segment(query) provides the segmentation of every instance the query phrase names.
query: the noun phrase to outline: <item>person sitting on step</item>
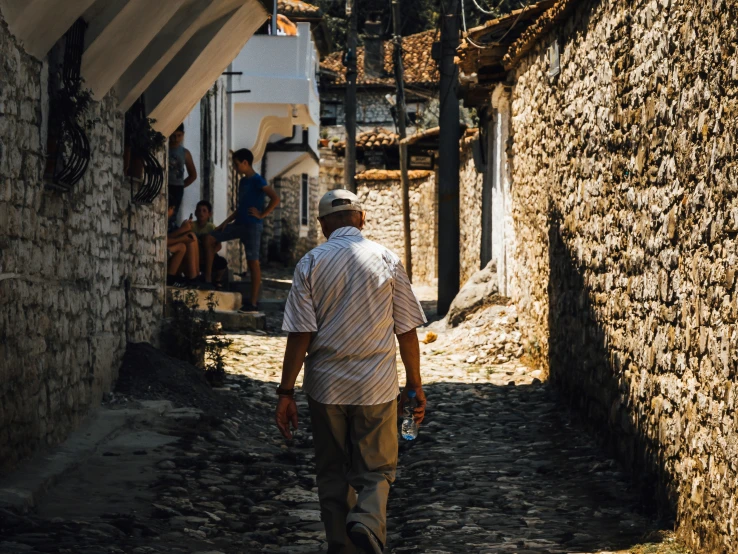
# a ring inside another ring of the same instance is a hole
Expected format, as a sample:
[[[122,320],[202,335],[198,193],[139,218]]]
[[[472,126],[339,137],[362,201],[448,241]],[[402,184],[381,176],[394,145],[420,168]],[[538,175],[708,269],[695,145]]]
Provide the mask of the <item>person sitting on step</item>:
[[[218,227],[211,221],[213,211],[211,202],[202,199],[196,206],[195,219],[192,223],[192,229],[197,237],[200,244],[200,268],[204,274],[205,264],[205,249],[203,243],[204,238],[212,232],[223,228],[224,224]],[[228,266],[227,260],[222,256],[216,254],[214,259],[212,272],[213,276],[212,284],[218,289],[224,288],[222,282]],[[222,243],[217,243],[215,248],[216,252],[222,251]]]
[[[192,231],[192,224],[191,219],[185,220],[181,225],[177,225],[173,215],[176,209],[176,203],[170,200],[168,208],[168,215],[167,250],[171,255],[168,262],[167,281],[167,286],[172,286],[180,288],[197,288],[197,279],[199,275],[199,261],[200,257],[197,237]],[[179,278],[182,274],[186,277],[183,281]]]

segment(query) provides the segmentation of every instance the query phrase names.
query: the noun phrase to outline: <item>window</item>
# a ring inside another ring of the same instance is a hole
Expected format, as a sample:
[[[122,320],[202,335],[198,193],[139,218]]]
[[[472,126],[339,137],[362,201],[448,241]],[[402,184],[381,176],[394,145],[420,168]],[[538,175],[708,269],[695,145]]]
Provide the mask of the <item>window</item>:
[[[301,223],[304,227],[308,225],[309,186],[309,179],[307,174],[302,174],[301,195]]]
[[[417,123],[418,115],[418,104],[416,103],[406,104],[406,122],[411,125],[415,125]]]
[[[84,20],[78,19],[64,35],[64,39],[56,44],[49,54],[49,96],[50,108],[47,133],[47,154],[44,178],[47,185],[53,188],[68,192],[80,181],[86,172],[89,164],[91,153],[89,141],[84,126],[79,123],[86,118],[80,107],[85,103],[81,101],[89,92],[84,87],[84,82],[80,75],[87,25]]]
[[[321,126],[333,126],[337,125],[338,108],[338,104],[328,103],[322,103],[321,106],[322,113],[321,114]]]

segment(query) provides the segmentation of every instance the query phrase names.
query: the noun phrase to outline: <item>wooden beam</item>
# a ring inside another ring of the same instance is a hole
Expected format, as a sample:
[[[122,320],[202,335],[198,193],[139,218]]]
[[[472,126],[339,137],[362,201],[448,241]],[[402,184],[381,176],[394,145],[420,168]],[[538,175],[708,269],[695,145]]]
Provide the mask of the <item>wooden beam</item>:
[[[174,131],[237,55],[252,35],[267,20],[268,15],[262,3],[257,0],[249,0],[234,12],[214,22],[197,32],[153,81],[146,91],[146,99],[149,116],[157,120],[156,129],[166,135]]]
[[[235,9],[240,2],[215,0],[192,0],[178,9],[162,29],[127,68],[114,85],[121,109],[127,110],[151,84],[157,76],[174,58],[177,54],[202,27]]]
[[[2,7],[11,33],[19,40],[26,52],[39,59],[43,59],[52,47],[87,9],[93,4],[95,0],[27,0],[24,5],[8,0],[3,0]]]
[[[152,2],[148,0],[129,0],[113,19],[106,23],[86,49],[82,61],[82,75],[87,86],[91,89],[96,100],[101,100],[112,88],[116,82],[185,2],[185,0],[168,0],[164,2]],[[90,28],[94,28],[96,20],[88,21]]]

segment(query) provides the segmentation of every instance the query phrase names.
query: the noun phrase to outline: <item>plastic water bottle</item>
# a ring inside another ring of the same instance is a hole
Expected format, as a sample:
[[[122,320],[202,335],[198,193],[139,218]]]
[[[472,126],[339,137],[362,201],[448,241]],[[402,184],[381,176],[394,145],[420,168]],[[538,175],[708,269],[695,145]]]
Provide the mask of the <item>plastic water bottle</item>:
[[[416,391],[410,389],[407,393],[408,400],[404,407],[404,415],[401,427],[401,435],[406,440],[414,440],[418,434],[418,425],[414,419],[414,410],[418,405],[416,395]]]

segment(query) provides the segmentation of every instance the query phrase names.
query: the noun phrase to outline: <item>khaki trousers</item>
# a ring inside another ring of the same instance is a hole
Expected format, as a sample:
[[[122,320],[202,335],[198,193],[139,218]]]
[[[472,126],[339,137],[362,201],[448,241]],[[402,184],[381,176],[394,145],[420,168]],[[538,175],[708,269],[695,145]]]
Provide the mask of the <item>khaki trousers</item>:
[[[361,522],[374,532],[381,543],[386,544],[386,509],[390,485],[394,481],[398,456],[397,401],[371,406],[326,405],[309,398],[309,403],[316,457],[316,468],[321,514],[331,552],[354,552],[353,547],[347,536],[346,525],[352,522]]]

